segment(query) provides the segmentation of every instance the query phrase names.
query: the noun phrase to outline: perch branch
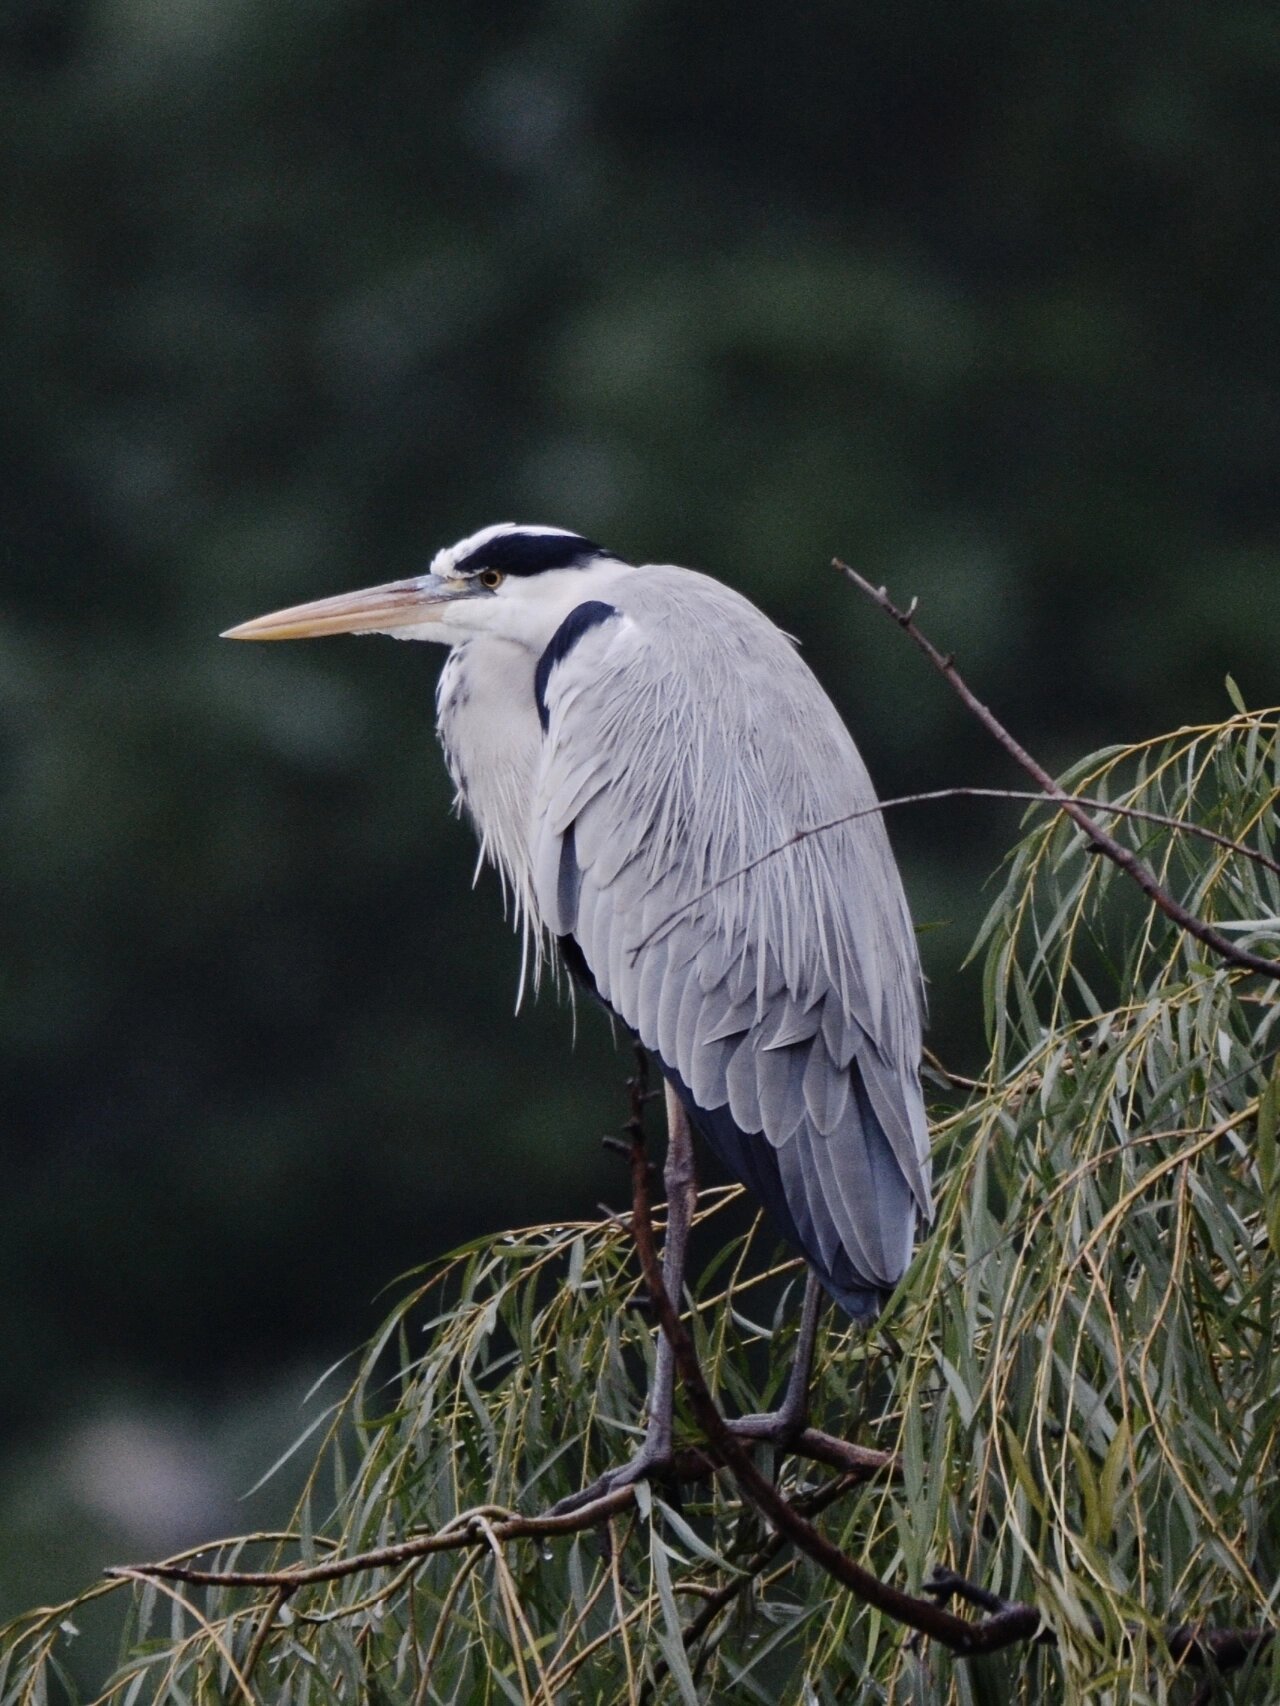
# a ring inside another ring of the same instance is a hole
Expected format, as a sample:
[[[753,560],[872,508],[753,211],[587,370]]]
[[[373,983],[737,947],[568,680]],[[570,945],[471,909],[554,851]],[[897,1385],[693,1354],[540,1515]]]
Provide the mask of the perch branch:
[[[664,1287],[650,1210],[648,1171],[643,1138],[632,1123],[633,1236],[658,1320],[670,1343],[691,1406],[712,1447],[731,1470],[745,1498],[759,1509],[773,1527],[856,1595],[899,1622],[933,1638],[963,1657],[993,1650],[1033,1636],[1041,1627],[1040,1613],[1032,1606],[1012,1605],[978,1623],[959,1617],[928,1599],[913,1596],[874,1575],[833,1545],[765,1478],[724,1421],[706,1385],[692,1340]]]
[[[877,1475],[901,1476],[901,1463],[893,1454],[871,1451],[810,1428],[788,1450],[842,1471],[836,1483],[790,1502],[762,1474],[721,1416],[703,1378],[693,1343],[663,1286],[650,1207],[650,1179],[639,1102],[635,1099],[628,1129],[633,1199],[631,1226],[654,1311],[672,1346],[681,1380],[707,1441],[706,1447],[680,1453],[675,1470],[681,1480],[703,1479],[723,1465],[730,1469],[746,1501],[760,1511],[776,1532],[748,1569],[749,1580],[789,1541],[857,1596],[905,1626],[936,1640],[962,1660],[1024,1642],[1056,1640],[1033,1605],[1005,1601],[941,1566],[916,1597],[885,1582],[828,1541],[807,1518],[853,1486]],[[598,1526],[634,1504],[635,1488],[620,1487],[569,1513],[520,1516],[491,1505],[462,1513],[442,1530],[358,1554],[329,1557],[320,1563],[273,1570],[206,1570],[183,1558],[152,1564],[116,1567],[105,1572],[109,1578],[272,1590],[247,1655],[246,1676],[256,1666],[281,1606],[300,1589],[374,1569],[404,1569],[435,1553],[463,1549],[496,1551],[507,1542],[524,1538],[546,1539]],[[1182,1666],[1227,1670],[1240,1665],[1275,1638],[1266,1628],[1208,1630],[1181,1625],[1164,1634],[1172,1658]],[[688,1632],[687,1651],[742,1588],[736,1581],[712,1593]],[[970,1620],[947,1609],[945,1599],[957,1597],[987,1614]]]
[[[955,1615],[932,1598],[913,1596],[874,1575],[825,1538],[761,1473],[722,1417],[702,1374],[693,1341],[665,1289],[650,1210],[649,1175],[642,1127],[634,1115],[627,1128],[632,1141],[633,1235],[656,1316],[671,1345],[686,1394],[714,1452],[729,1466],[745,1499],[761,1511],[780,1537],[793,1543],[854,1594],[898,1622],[937,1641],[963,1660],[1029,1641],[1056,1642],[1035,1606],[1005,1600],[940,1566],[923,1590],[941,1600],[953,1595],[983,1610],[987,1615],[973,1620]],[[1223,1669],[1235,1668],[1274,1637],[1268,1629],[1202,1630],[1178,1626],[1164,1636],[1175,1662],[1200,1668],[1212,1663]]]
[[[365,1570],[393,1567],[443,1551],[489,1546],[494,1538],[501,1542],[523,1538],[545,1538],[574,1533],[601,1522],[632,1504],[635,1490],[628,1487],[608,1492],[579,1510],[559,1516],[510,1517],[487,1521],[482,1513],[467,1513],[440,1531],[361,1553],[334,1557],[314,1565],[272,1570],[206,1570],[178,1560],[108,1568],[104,1573],[110,1578],[143,1577],[205,1586],[269,1588],[293,1593],[305,1586],[341,1579]]]

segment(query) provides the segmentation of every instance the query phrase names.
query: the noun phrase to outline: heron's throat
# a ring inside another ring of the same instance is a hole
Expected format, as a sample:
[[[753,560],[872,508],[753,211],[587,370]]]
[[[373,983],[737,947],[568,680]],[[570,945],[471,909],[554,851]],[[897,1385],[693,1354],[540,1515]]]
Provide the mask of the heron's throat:
[[[479,838],[482,859],[496,867],[519,914],[532,908],[527,828],[532,810],[541,735],[534,692],[535,654],[517,642],[490,633],[459,640],[446,659],[437,690],[437,728],[458,806],[472,820]]]

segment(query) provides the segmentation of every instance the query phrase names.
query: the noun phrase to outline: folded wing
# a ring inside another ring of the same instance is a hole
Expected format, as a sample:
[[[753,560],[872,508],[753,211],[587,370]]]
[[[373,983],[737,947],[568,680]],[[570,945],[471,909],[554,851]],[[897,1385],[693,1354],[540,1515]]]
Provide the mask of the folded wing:
[[[790,644],[744,600],[715,581],[672,568],[619,602],[618,619],[592,625],[543,677],[545,732],[534,811],[532,882],[540,919],[589,975],[596,992],[656,1055],[722,1163],[759,1198],[784,1238],[808,1258],[831,1293],[856,1317],[873,1316],[910,1259],[917,1220],[930,1214],[926,1124],[918,1076],[921,1003],[914,937],[892,855],[866,771],[833,706]],[[860,811],[846,823],[795,842],[794,833]]]

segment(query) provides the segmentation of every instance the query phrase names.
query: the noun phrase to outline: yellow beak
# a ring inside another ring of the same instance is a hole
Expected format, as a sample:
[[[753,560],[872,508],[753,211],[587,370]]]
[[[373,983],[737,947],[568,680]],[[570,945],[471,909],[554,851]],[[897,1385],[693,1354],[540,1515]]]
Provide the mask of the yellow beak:
[[[429,574],[293,606],[253,619],[224,631],[222,638],[267,641],[301,639],[339,633],[388,632],[440,621],[442,605],[468,592],[468,584]]]

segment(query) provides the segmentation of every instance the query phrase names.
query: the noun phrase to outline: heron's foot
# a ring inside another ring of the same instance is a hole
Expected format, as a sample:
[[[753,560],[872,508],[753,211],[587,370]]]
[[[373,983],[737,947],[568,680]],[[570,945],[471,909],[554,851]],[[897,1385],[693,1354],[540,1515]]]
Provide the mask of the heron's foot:
[[[648,1440],[629,1462],[608,1471],[584,1488],[556,1502],[546,1514],[557,1516],[577,1511],[614,1491],[640,1482],[660,1478],[673,1468],[674,1457],[669,1444],[665,1446]]]
[[[788,1397],[778,1409],[764,1413],[755,1413],[726,1421],[727,1430],[743,1441],[763,1441],[782,1447],[790,1446],[809,1426],[808,1403],[803,1400],[797,1402]]]

